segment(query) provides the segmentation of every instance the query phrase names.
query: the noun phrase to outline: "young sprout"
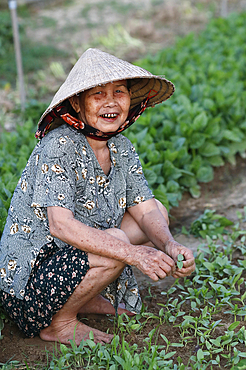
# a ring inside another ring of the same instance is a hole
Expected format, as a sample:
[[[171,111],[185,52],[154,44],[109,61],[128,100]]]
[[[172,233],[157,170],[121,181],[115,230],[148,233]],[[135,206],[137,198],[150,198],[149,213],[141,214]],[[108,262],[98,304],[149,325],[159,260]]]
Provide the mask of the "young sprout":
[[[182,270],[183,264],[184,257],[183,254],[179,254],[177,257],[177,266],[180,270],[181,268]]]

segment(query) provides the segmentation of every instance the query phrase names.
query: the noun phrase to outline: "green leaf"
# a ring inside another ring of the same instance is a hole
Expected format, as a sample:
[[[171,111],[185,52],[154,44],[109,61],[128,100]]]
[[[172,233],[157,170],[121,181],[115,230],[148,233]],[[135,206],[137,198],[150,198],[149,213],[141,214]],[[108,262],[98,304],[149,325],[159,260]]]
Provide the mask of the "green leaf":
[[[192,127],[193,125],[194,130],[198,131],[202,131],[206,127],[208,120],[207,116],[205,112],[200,113],[198,116],[197,115],[193,122]]]
[[[191,194],[193,198],[199,198],[201,193],[200,186],[198,185],[194,185],[196,186],[193,186],[189,188],[190,194]]]
[[[177,259],[179,261],[183,261],[184,259],[184,258],[183,254],[178,254]]]
[[[113,356],[116,361],[121,365],[123,369],[126,368],[126,362],[120,357],[116,355]]]
[[[219,216],[215,217],[217,218],[221,226],[230,226],[234,224],[233,221],[230,220],[223,216]]]
[[[178,191],[180,187],[178,183],[179,182],[173,181],[175,180],[170,180],[169,182],[168,180],[166,187],[168,192],[176,192]]]
[[[199,153],[203,156],[208,157],[220,155],[220,151],[219,147],[217,147],[214,143],[210,142],[206,142],[201,148],[200,146]]]
[[[232,370],[245,370],[246,368],[246,359],[244,359],[240,361],[235,365],[230,369]]]
[[[207,136],[208,137],[213,138],[217,136],[220,132],[220,125],[219,123],[221,119],[220,117],[215,117],[217,118],[212,119],[208,124],[205,131],[204,132]]]
[[[166,193],[166,189],[164,185],[162,184],[160,184],[157,189],[153,190],[153,193],[156,199],[158,199],[169,211],[169,202]]]
[[[183,262],[181,261],[176,263],[178,264],[177,265],[178,269],[182,269],[183,267]]]
[[[174,162],[177,157],[179,153],[178,151],[172,151],[168,149],[168,150],[165,151],[164,156],[165,160],[169,160],[170,162]]]
[[[156,182],[157,178],[157,174],[152,170],[148,169],[144,169],[144,174],[147,181],[150,186],[154,184]]]
[[[241,139],[237,133],[232,130],[224,130],[223,135],[224,138],[230,140],[230,141],[239,142],[241,141]]]
[[[200,363],[204,358],[204,354],[201,348],[197,351],[197,358]]]
[[[205,100],[204,98],[203,104],[204,108],[208,110],[215,110],[216,106],[213,100],[206,98]]]
[[[199,168],[197,172],[197,177],[198,181],[203,182],[208,182],[213,180],[213,170],[211,166],[203,166]]]
[[[215,167],[223,166],[224,164],[224,162],[221,156],[217,155],[213,156],[207,158],[209,159],[207,159],[210,164]]]
[[[182,178],[180,180],[180,184],[188,188],[193,187],[191,186],[196,186],[197,184],[197,180],[195,176],[193,175],[194,176],[184,175],[186,176],[182,176]]]
[[[173,352],[167,353],[164,357],[164,359],[168,359],[172,357],[176,354],[176,351],[171,351]]]
[[[167,337],[162,334],[160,334],[161,338],[166,342],[167,345],[168,343],[168,339],[166,338]]]
[[[131,329],[134,330],[138,330],[139,329],[141,325],[139,324],[133,324],[132,326],[131,324]]]
[[[206,139],[206,136],[200,133],[195,133],[191,135],[190,140],[190,147],[193,149],[197,149],[201,147],[204,143]]]
[[[234,322],[228,327],[229,332],[230,331],[234,331],[234,329],[241,323],[238,321]]]

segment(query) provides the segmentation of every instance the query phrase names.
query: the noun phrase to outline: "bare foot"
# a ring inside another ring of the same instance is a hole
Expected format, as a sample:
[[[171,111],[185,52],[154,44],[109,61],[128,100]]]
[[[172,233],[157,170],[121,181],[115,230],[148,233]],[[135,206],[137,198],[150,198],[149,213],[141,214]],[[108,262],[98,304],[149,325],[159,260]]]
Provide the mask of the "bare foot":
[[[100,295],[97,295],[97,296],[90,300],[87,304],[82,307],[78,313],[79,315],[84,314],[104,314],[102,315],[108,314],[115,315],[115,310],[112,304],[106,299]],[[125,313],[129,316],[133,316],[136,314],[127,310],[126,311],[124,304],[119,304],[118,310],[118,314],[120,315],[124,313]]]
[[[96,329],[90,327],[82,323],[77,320],[72,320],[72,321],[65,323],[63,321],[55,323],[51,323],[51,325],[40,332],[40,338],[45,341],[55,341],[65,344],[69,344],[69,340],[74,340],[78,346],[82,340],[89,339],[89,334],[92,330],[94,337],[94,343],[110,343],[113,337],[113,335],[105,333]]]

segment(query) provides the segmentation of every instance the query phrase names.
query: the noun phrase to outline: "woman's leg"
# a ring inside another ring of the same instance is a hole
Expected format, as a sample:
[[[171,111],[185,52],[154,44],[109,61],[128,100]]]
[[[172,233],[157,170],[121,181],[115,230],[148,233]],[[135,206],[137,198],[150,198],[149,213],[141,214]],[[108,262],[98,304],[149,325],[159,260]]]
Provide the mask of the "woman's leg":
[[[69,340],[75,337],[75,341],[78,345],[82,339],[88,339],[90,330],[93,332],[95,342],[110,342],[113,336],[87,326],[78,321],[77,316],[78,313],[87,312],[93,312],[93,307],[97,306],[96,310],[100,312],[100,305],[104,311],[106,306],[111,309],[112,305],[101,297],[98,297],[99,293],[119,276],[126,265],[118,261],[106,258],[89,253],[88,256],[90,267],[82,282],[78,285],[73,293],[60,311],[53,316],[50,326],[44,329],[40,333],[41,339],[49,341],[58,341],[67,344]],[[129,242],[123,231],[115,229],[111,229],[106,231],[118,238]]]
[[[154,247],[153,243],[152,243],[140,228],[136,222],[129,213],[130,212],[126,212],[123,218],[121,225],[121,230],[123,230],[129,239],[130,243],[134,245],[145,245]],[[160,201],[156,200],[157,205],[160,211],[163,215],[165,218],[168,224],[169,224],[169,220],[167,211],[166,209]]]
[[[82,316],[86,314],[108,314],[115,315],[115,309],[111,303],[105,298],[99,294],[93,298],[82,307],[78,313],[81,317]],[[115,237],[128,243],[130,243],[129,239],[123,231],[119,229],[113,228],[105,231]],[[125,309],[124,304],[120,303],[118,307],[118,314],[120,315],[124,313],[125,313],[129,316],[134,316],[135,314]],[[90,262],[90,266],[92,266],[93,262],[91,260]]]

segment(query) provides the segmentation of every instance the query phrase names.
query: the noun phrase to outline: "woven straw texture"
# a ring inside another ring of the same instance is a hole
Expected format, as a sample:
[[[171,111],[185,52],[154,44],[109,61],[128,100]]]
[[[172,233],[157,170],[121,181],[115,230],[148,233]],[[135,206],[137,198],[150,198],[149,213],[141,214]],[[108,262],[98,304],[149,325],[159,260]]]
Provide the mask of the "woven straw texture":
[[[169,81],[163,77],[153,75],[144,69],[117,58],[114,56],[96,49],[91,48],[84,52],[72,69],[64,83],[61,86],[55,95],[51,103],[40,119],[39,124],[48,112],[65,100],[70,97],[81,92],[96,86],[119,80],[128,79],[132,79],[131,86],[131,108],[142,102],[148,95],[150,92],[150,96],[156,95],[148,101],[148,106],[153,106],[169,98],[174,93],[174,85]]]

